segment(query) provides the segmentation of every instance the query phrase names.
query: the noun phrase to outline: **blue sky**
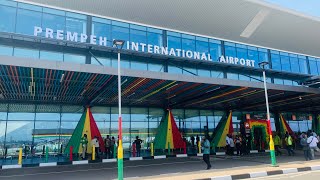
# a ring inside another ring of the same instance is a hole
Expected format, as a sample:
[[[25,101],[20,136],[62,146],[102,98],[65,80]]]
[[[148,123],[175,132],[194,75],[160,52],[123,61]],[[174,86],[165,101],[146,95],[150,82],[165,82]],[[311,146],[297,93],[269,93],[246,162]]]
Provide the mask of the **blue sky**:
[[[320,0],[264,0],[266,1],[275,4],[277,4],[284,7],[298,11],[303,13],[309,15],[320,17]]]

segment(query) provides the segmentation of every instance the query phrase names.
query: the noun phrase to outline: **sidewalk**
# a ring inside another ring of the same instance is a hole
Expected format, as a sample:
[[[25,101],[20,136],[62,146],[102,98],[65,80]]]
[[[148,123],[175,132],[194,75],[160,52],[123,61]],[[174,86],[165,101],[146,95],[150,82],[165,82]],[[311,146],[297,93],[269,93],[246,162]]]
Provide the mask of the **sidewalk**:
[[[213,169],[187,173],[179,174],[181,173],[163,175],[155,176],[143,177],[139,177],[139,179],[165,180],[171,179],[178,180],[207,180],[205,179],[226,180],[243,179],[247,178],[260,177],[281,174],[295,173],[297,172],[315,170],[320,170],[320,160],[315,160],[311,161],[299,161],[287,163],[278,163],[279,167],[272,167],[269,165],[261,165],[254,167],[248,167],[244,166],[235,168],[225,169],[214,169],[214,167],[219,165],[213,163]],[[134,178],[128,178],[133,180]]]

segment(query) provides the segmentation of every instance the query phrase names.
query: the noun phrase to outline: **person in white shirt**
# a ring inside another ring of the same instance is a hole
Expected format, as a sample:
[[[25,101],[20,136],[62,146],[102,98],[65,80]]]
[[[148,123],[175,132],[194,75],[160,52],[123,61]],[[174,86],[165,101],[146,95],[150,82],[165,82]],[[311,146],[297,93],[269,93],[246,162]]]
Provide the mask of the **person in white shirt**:
[[[230,152],[230,141],[229,134],[227,134],[226,137],[226,154],[228,155],[232,154]]]
[[[99,158],[99,148],[100,150],[99,146],[99,142],[98,137],[95,136],[94,139],[92,139],[91,143],[93,147],[94,144],[95,148],[95,153],[97,158]]]
[[[235,145],[234,140],[231,134],[229,138],[230,146],[230,155],[234,156],[232,155],[234,155],[234,151]]]
[[[315,151],[319,152],[319,149],[317,145],[319,142],[318,138],[316,136],[315,137],[313,133],[310,133],[308,139],[307,138],[307,143],[308,143],[310,148],[311,160],[313,160],[315,155],[314,152]]]

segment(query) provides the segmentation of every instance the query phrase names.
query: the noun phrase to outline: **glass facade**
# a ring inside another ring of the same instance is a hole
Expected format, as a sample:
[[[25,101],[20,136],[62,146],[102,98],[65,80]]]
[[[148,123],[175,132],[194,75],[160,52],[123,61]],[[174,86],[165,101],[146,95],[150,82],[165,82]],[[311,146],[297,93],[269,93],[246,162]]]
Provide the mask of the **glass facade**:
[[[43,153],[43,146],[49,147],[50,153],[58,154],[65,147],[82,115],[84,109],[82,106],[60,105],[45,105],[23,104],[0,104],[0,155],[3,156],[6,148],[7,150],[7,156],[16,156],[18,147],[27,147],[27,154],[39,155]],[[144,141],[142,148],[146,149],[150,146],[150,142],[154,139],[157,129],[162,119],[166,112],[162,109],[158,108],[145,108],[125,107],[122,109],[123,117],[123,141],[125,150],[128,151],[137,135]],[[177,125],[183,136],[188,140],[193,136],[203,136],[207,132],[211,135],[225,113],[220,111],[187,109],[173,109],[172,112],[175,118]],[[96,106],[91,108],[92,114],[103,137],[107,135],[114,136],[117,140],[118,128],[118,107],[108,107]],[[238,125],[241,121],[241,113],[234,112],[233,122]],[[238,132],[239,128],[234,130]]]

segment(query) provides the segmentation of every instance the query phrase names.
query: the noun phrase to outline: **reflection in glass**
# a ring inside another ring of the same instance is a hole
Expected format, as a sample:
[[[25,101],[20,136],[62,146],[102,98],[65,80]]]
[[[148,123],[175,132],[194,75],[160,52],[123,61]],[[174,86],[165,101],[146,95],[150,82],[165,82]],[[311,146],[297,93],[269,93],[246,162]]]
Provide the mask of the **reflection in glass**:
[[[0,31],[5,32],[13,32],[15,31],[16,13],[16,8],[5,6],[0,5]]]
[[[18,9],[17,16],[16,32],[19,33],[27,35],[34,35],[34,26],[42,27],[41,26],[41,12],[31,11],[30,10]]]

